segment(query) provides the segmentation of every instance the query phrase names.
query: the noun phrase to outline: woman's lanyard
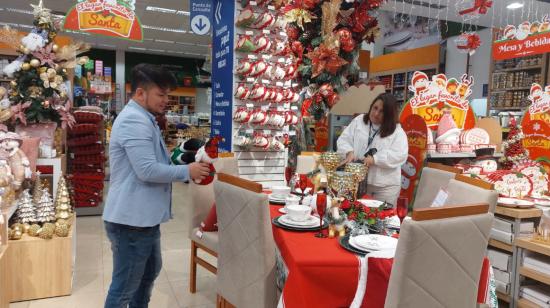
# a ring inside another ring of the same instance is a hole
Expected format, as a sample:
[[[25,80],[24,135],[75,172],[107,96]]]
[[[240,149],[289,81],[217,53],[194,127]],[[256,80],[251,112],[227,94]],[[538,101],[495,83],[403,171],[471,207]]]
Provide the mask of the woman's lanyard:
[[[380,129],[380,128],[375,130],[374,128],[373,130],[372,124],[369,124],[369,136],[368,140],[367,151],[369,150],[372,143],[374,139],[378,133]],[[373,132],[374,130],[374,134]]]

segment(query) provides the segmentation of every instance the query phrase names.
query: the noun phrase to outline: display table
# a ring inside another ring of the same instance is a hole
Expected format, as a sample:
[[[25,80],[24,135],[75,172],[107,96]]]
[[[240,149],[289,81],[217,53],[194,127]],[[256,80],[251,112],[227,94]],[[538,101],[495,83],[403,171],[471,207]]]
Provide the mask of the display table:
[[[72,226],[68,237],[55,237],[49,240],[33,237],[24,234],[20,240],[13,240],[9,241],[9,249],[6,257],[6,261],[8,265],[6,273],[1,275],[9,277],[7,288],[10,302],[24,301],[52,297],[70,295],[72,291],[72,281],[75,258],[76,238],[76,222],[73,216],[72,221]]]
[[[9,277],[7,273],[9,268],[7,261],[7,255],[9,247],[6,245],[0,245],[0,308],[9,308],[9,295],[7,286],[9,281]]]

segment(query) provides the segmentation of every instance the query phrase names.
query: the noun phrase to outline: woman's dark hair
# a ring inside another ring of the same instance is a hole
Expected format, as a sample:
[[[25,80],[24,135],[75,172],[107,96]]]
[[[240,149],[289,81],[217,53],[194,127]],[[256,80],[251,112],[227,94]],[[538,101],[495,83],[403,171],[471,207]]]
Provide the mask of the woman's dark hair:
[[[175,78],[172,73],[162,66],[150,64],[142,63],[137,65],[132,69],[130,78],[131,82],[131,94],[134,94],[138,87],[147,88],[153,85],[155,85],[163,90],[174,90],[177,86],[177,82]]]
[[[383,103],[383,121],[381,125],[380,132],[380,137],[383,138],[393,134],[396,128],[398,121],[398,109],[397,102],[395,98],[392,94],[388,93],[384,93],[376,97],[370,106],[369,112],[364,115],[363,119],[364,123],[368,125],[370,123],[370,119],[369,115],[373,107],[378,100],[381,100]]]

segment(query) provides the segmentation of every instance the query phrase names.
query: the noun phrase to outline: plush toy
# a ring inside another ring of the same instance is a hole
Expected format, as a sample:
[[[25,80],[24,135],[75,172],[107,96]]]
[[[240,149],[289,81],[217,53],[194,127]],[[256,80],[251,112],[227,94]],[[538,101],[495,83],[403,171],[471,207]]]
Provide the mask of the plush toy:
[[[198,162],[209,163],[210,172],[209,176],[206,177],[201,181],[194,180],[196,184],[203,185],[208,185],[213,181],[216,171],[213,164],[218,158],[218,143],[224,140],[221,136],[214,136],[206,142],[206,144],[199,149],[195,157],[195,161]]]
[[[345,236],[345,228],[346,216],[345,212],[341,209],[341,205],[344,199],[340,197],[341,198],[336,198],[332,199],[331,203],[331,207],[328,213],[329,227],[329,233],[327,237],[332,238],[336,236],[340,237]]]
[[[3,205],[11,205],[11,201],[13,201],[14,195],[12,187],[12,183],[14,179],[13,175],[12,175],[10,166],[8,165],[8,161],[9,155],[7,152],[0,148],[0,207]]]
[[[8,132],[0,136],[1,148],[8,153],[8,163],[10,167],[14,177],[13,186],[15,190],[19,189],[26,178],[31,178],[32,174],[30,167],[30,163],[26,155],[20,148],[22,144],[22,138],[17,134],[13,132]]]
[[[189,164],[195,162],[195,156],[197,152],[204,144],[203,140],[192,138],[183,142],[177,147],[172,150],[171,156],[171,160],[174,164],[178,165],[182,165]]]

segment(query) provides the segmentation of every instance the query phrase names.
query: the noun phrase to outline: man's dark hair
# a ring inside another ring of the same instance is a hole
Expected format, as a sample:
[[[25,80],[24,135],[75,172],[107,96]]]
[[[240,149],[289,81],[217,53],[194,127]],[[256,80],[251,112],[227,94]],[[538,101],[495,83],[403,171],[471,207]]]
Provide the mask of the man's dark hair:
[[[388,93],[384,93],[376,97],[371,105],[370,104],[369,112],[364,115],[363,120],[367,126],[370,122],[370,117],[369,115],[375,103],[380,99],[383,103],[383,121],[381,125],[380,132],[380,137],[383,138],[393,134],[399,121],[398,115],[399,115],[398,109],[398,105],[396,99],[392,94]]]
[[[175,78],[172,73],[162,66],[150,64],[142,63],[137,65],[132,69],[130,78],[131,82],[131,95],[134,95],[138,87],[144,88],[146,89],[153,85],[155,85],[161,89],[170,91],[177,87],[177,82]]]

